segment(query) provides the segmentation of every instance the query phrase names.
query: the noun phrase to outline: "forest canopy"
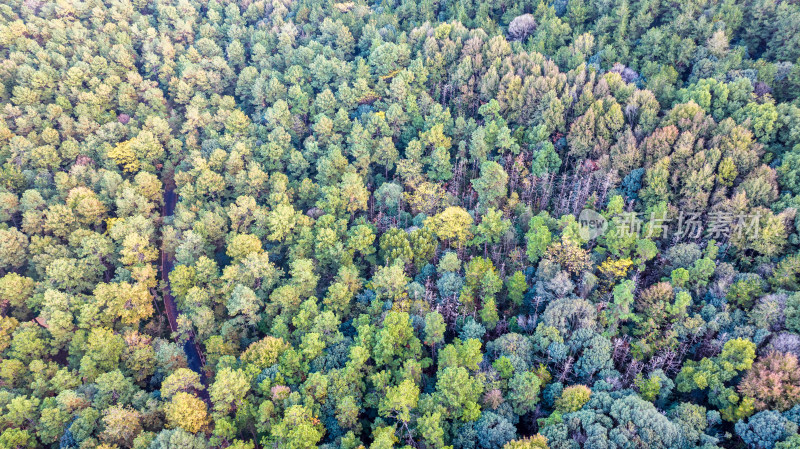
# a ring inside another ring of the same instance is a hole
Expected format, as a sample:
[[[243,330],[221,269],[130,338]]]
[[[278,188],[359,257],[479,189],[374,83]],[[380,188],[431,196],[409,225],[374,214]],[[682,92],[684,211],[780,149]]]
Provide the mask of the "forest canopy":
[[[800,3],[780,0],[458,0],[271,0],[4,0],[0,6],[0,449],[46,448],[75,449],[520,449],[727,448],[792,449],[800,443]]]

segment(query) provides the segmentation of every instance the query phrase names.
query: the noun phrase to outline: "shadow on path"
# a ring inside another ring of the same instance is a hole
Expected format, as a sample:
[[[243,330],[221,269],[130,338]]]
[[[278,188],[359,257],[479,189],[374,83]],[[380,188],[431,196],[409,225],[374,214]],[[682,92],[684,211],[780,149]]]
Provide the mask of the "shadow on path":
[[[161,276],[166,282],[166,287],[163,292],[165,310],[170,326],[172,333],[177,332],[178,327],[177,322],[177,317],[179,313],[173,296],[171,295],[169,285],[169,276],[174,266],[174,262],[162,249],[161,254]],[[208,386],[204,368],[205,364],[205,360],[199,347],[192,334],[189,339],[184,343],[183,348],[187,358],[189,368],[198,373],[204,386]],[[177,195],[173,188],[166,188],[164,192],[164,205],[162,217],[172,216],[177,202]],[[208,394],[207,389],[202,392],[204,399],[208,400]]]

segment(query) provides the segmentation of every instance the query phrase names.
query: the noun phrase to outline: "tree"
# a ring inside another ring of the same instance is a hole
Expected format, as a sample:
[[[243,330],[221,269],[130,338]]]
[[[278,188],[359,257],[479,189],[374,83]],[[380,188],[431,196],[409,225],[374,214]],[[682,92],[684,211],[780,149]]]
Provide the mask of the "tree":
[[[455,339],[452,344],[447,345],[440,351],[438,363],[440,370],[450,366],[462,366],[473,372],[477,371],[481,362],[483,361],[483,356],[481,352],[481,343],[479,339],[473,338],[469,338],[465,340]]]
[[[768,449],[772,449],[777,442],[785,438],[789,433],[786,427],[787,420],[780,413],[770,410],[765,410],[754,415],[747,421],[740,420],[735,425],[736,433],[741,437],[744,442],[752,447],[758,447]]]
[[[796,255],[788,255],[779,262],[769,281],[773,286],[789,290],[793,290],[800,288],[800,284],[798,284],[798,274],[800,274],[800,256]]]
[[[199,432],[206,427],[209,422],[205,402],[193,395],[185,392],[179,392],[172,396],[171,400],[165,407],[166,419],[169,427],[176,428],[181,428],[186,431],[194,434]]]
[[[3,298],[1,303],[3,307],[10,307],[11,314],[15,317],[21,319],[28,317],[29,309],[26,303],[32,296],[34,292],[35,284],[33,279],[11,272],[0,278],[0,297]]]
[[[560,397],[555,402],[554,406],[555,410],[561,413],[570,413],[580,410],[589,400],[591,396],[591,390],[587,387],[583,385],[575,385],[567,387],[563,390]]]
[[[506,288],[509,300],[515,305],[518,306],[522,305],[522,301],[525,293],[528,289],[528,285],[524,274],[520,271],[516,271],[506,279]]]
[[[412,379],[406,379],[397,386],[389,388],[385,396],[381,401],[379,408],[379,412],[382,416],[393,417],[402,422],[407,423],[411,420],[410,412],[417,407],[420,392],[419,388]]]
[[[82,375],[92,379],[96,378],[99,374],[111,371],[115,369],[119,366],[120,359],[125,347],[123,339],[118,335],[114,334],[112,330],[107,328],[94,328],[90,332],[86,342],[86,350],[85,355],[81,358],[80,369]]]
[[[486,161],[481,164],[480,177],[471,181],[472,186],[478,194],[480,204],[485,208],[497,206],[500,199],[506,197],[507,193],[508,175],[500,165],[492,161]]]
[[[474,241],[475,244],[484,243],[484,249],[488,246],[497,244],[510,228],[511,224],[509,220],[503,218],[501,212],[494,208],[490,208],[481,218],[481,222],[476,226],[478,235]]]
[[[545,251],[552,241],[552,235],[546,223],[549,216],[547,212],[543,212],[538,215],[530,218],[529,229],[525,235],[527,244],[526,251],[528,257],[531,262],[536,263],[545,253]]]
[[[557,299],[548,304],[542,317],[544,325],[555,327],[561,336],[567,337],[582,329],[593,329],[596,325],[597,312],[595,307],[587,301],[582,299],[569,297]]]
[[[434,347],[443,340],[446,329],[446,325],[442,316],[439,312],[434,311],[425,315],[425,325],[424,330],[425,336],[424,343],[430,346]]]
[[[131,266],[139,266],[154,262],[158,255],[158,251],[152,247],[151,243],[148,238],[137,233],[133,233],[128,235],[124,238],[122,250],[120,252],[121,257],[120,260],[123,264]]]
[[[386,175],[388,176],[388,172],[393,169],[399,158],[399,154],[391,138],[389,137],[383,137],[378,143],[374,156],[375,162],[384,166]]]
[[[279,447],[284,447],[290,449],[309,449],[314,448],[324,435],[324,431],[320,422],[312,413],[309,409],[301,405],[294,405],[287,408],[281,421],[276,424],[272,430],[272,438]]]
[[[543,142],[540,149],[535,154],[531,166],[531,172],[534,176],[541,177],[551,173],[556,173],[562,165],[562,161],[551,142]]]
[[[475,423],[475,429],[478,435],[478,446],[482,449],[500,449],[507,443],[516,437],[516,429],[514,425],[505,418],[493,412],[486,411],[481,414],[481,418]]]
[[[243,402],[250,389],[250,382],[243,371],[226,367],[219,371],[215,377],[215,382],[210,386],[209,391],[210,398],[216,413],[227,414],[232,411],[243,405]]]
[[[105,304],[108,310],[109,315],[120,320],[123,324],[137,326],[142,321],[146,320],[152,316],[154,312],[152,297],[147,287],[139,282],[133,285],[126,282],[116,284],[98,284],[94,292],[94,297],[98,304]]]
[[[609,415],[618,423],[630,423],[640,441],[648,447],[671,447],[680,443],[684,432],[682,428],[671,422],[664,415],[660,414],[654,406],[635,395],[630,395],[613,402]],[[612,438],[616,437],[616,432],[612,432]]]
[[[417,270],[421,270],[433,257],[437,249],[438,244],[434,235],[431,231],[425,228],[421,228],[411,231],[409,234],[409,242],[413,251],[414,257],[413,255],[414,264]]]
[[[403,361],[409,358],[417,358],[421,354],[422,346],[411,325],[409,313],[390,311],[385,316],[381,330],[377,332],[373,353],[373,357],[377,366],[388,366],[393,369],[397,369],[402,365]]]
[[[440,184],[425,181],[409,183],[414,192],[404,192],[403,197],[410,207],[412,213],[434,214],[441,209],[446,199],[446,192]]]
[[[11,448],[32,448],[36,447],[36,439],[29,431],[17,428],[10,428],[3,431],[0,435],[0,446]]]
[[[459,248],[468,240],[472,237],[471,226],[474,220],[465,209],[458,207],[449,207],[440,213],[426,219],[424,225],[428,229],[439,238],[456,243]]]
[[[267,215],[266,219],[268,228],[270,232],[267,236],[269,240],[277,242],[285,241],[290,235],[292,231],[297,225],[297,219],[295,210],[291,204],[279,204],[271,211]]]
[[[442,298],[454,297],[460,293],[463,286],[463,278],[455,273],[451,272],[444,272],[436,283],[437,288]]]
[[[113,406],[107,410],[103,418],[103,422],[105,429],[102,435],[103,440],[111,444],[117,444],[126,447],[133,447],[133,443],[134,439],[142,430],[141,418],[139,412],[131,409],[118,406]]]
[[[472,421],[477,420],[480,413],[478,402],[484,387],[481,381],[476,378],[471,377],[466,369],[462,367],[448,367],[438,372],[436,385],[437,395],[441,398],[442,404],[446,409],[449,416],[455,419],[460,419],[463,421]]]
[[[796,293],[793,293],[786,299],[784,312],[785,314],[785,324],[787,329],[793,332],[797,332],[800,331],[800,294]]]
[[[236,234],[230,237],[231,239],[226,251],[228,256],[232,258],[235,262],[239,262],[251,253],[260,253],[263,251],[261,242],[258,237],[252,234]]]
[[[158,433],[153,440],[149,447],[156,449],[176,449],[180,448],[191,449],[206,449],[208,446],[205,437],[198,435],[193,435],[181,429],[165,429]]]
[[[179,392],[192,393],[190,392],[202,390],[204,387],[201,382],[199,374],[187,368],[178,368],[163,380],[160,391],[163,398],[168,399]]]
[[[374,196],[378,204],[391,215],[395,215],[399,210],[401,202],[403,198],[403,187],[397,183],[391,182],[384,183],[375,191]]]
[[[572,274],[575,275],[580,274],[591,266],[590,256],[586,250],[582,249],[579,245],[572,241],[562,237],[562,242],[555,242],[548,247],[546,255],[548,259],[559,264]]]
[[[376,272],[371,281],[371,285],[379,299],[398,300],[405,296],[405,290],[407,285],[410,280],[406,275],[402,265],[395,262],[394,264],[383,267]]]
[[[47,444],[55,443],[63,435],[66,424],[73,418],[65,411],[57,407],[43,408],[41,414],[37,428],[37,436],[42,443]]]
[[[373,442],[370,446],[370,449],[390,449],[394,448],[394,443],[398,441],[398,439],[395,434],[396,431],[395,426],[386,426],[377,428],[373,432]]]
[[[753,400],[745,397],[742,401],[730,387],[724,385],[742,372],[751,369],[755,356],[755,346],[752,342],[742,339],[732,339],[724,344],[721,354],[713,358],[703,358],[700,362],[686,361],[682,369],[676,378],[676,384],[679,391],[688,392],[697,389],[709,391],[709,401],[721,409],[722,417],[730,421],[735,421],[752,413]]]
[[[533,15],[529,14],[524,14],[514,18],[510,23],[508,27],[508,34],[513,39],[523,41],[531,34],[535,31],[537,25]]]
[[[533,436],[508,442],[502,449],[549,449],[547,443],[547,439],[543,436],[539,434]]]
[[[391,228],[384,233],[380,238],[380,242],[381,254],[386,264],[393,264],[397,258],[404,264],[410,263],[414,255],[409,239],[408,233],[400,229],[395,228]]]
[[[426,413],[424,416],[419,417],[417,421],[417,429],[425,442],[432,447],[444,447],[444,438],[445,432],[441,424],[442,416],[440,411]]]
[[[14,269],[22,267],[25,263],[27,259],[27,252],[29,241],[27,236],[19,231],[15,228],[4,230],[0,230],[0,261],[0,268],[5,269]]]
[[[532,410],[539,400],[538,396],[540,391],[542,381],[536,373],[529,371],[515,373],[509,383],[509,399],[513,408],[515,413],[522,415]]]
[[[370,193],[366,188],[361,177],[355,173],[347,173],[342,176],[342,181],[340,187],[341,194],[345,210],[352,215],[359,211],[367,209],[367,203]]]
[[[634,301],[634,282],[631,280],[623,280],[613,288],[613,302],[609,305],[608,316],[609,322],[616,324],[623,321],[630,320],[636,321],[638,318],[632,309]]]
[[[139,171],[140,164],[136,156],[131,140],[122,142],[117,145],[108,152],[108,157],[112,159],[116,164],[122,166],[124,171],[128,173],[133,173]]]
[[[758,277],[747,277],[749,278],[739,280],[732,285],[731,286],[728,291],[726,297],[730,302],[738,304],[744,308],[748,308],[752,307],[754,300],[763,295],[764,291],[763,292],[762,280]]]
[[[259,317],[258,313],[262,308],[263,302],[255,293],[252,289],[239,284],[238,283],[231,293],[230,298],[227,302],[228,313],[232,316],[241,315],[246,318],[247,322],[251,325],[255,325],[258,321]]]
[[[488,296],[483,299],[480,314],[481,321],[485,324],[487,329],[492,330],[495,328],[499,320],[499,316],[496,302],[494,296]]]
[[[465,287],[472,293],[479,293],[483,296],[491,297],[502,289],[503,283],[492,261],[479,256],[471,259],[465,270]]]
[[[276,363],[279,359],[280,355],[291,346],[281,338],[267,336],[262,339],[253,343],[242,353],[241,358],[243,362],[254,366],[256,369],[261,370],[268,368]]]
[[[754,406],[759,411],[767,409],[785,411],[800,403],[800,373],[797,358],[794,354],[783,354],[776,352],[771,353],[755,362],[740,383],[738,389],[743,395],[754,399]]]

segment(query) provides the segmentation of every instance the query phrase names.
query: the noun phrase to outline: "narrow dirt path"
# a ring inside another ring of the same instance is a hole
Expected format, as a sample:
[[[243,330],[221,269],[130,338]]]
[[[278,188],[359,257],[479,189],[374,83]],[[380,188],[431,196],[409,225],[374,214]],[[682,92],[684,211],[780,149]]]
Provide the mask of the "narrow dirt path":
[[[166,286],[162,292],[163,296],[165,311],[172,332],[178,332],[177,318],[179,312],[174,298],[170,291],[169,275],[174,267],[174,261],[162,248],[161,253],[161,277],[165,280]],[[189,368],[200,374],[202,383],[207,387],[207,381],[205,373],[205,359],[198,344],[195,340],[193,333],[183,346],[188,362]],[[173,187],[166,187],[164,191],[164,206],[162,212],[162,217],[168,217],[173,215],[178,199],[177,194]],[[204,395],[207,401],[207,389]]]

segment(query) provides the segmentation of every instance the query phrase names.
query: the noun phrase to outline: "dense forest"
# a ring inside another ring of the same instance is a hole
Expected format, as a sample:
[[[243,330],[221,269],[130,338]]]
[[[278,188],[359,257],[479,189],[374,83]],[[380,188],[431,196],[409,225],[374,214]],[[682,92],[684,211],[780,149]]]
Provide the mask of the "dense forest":
[[[261,449],[515,449],[800,448],[800,2],[789,0],[238,0],[5,0],[0,3],[0,448]]]

